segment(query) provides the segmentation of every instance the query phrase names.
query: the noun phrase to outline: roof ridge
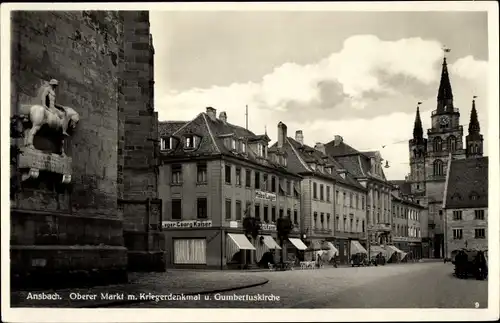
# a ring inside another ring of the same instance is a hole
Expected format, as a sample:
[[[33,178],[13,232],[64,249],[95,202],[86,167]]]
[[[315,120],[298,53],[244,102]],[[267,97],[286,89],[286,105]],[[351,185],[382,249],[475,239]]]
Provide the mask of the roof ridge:
[[[292,150],[299,160],[302,165],[306,170],[310,171],[310,169],[298,152],[296,151],[295,147],[291,144],[290,139],[289,137],[286,137],[286,140],[288,144],[289,144],[292,149]]]
[[[175,135],[181,130],[191,123],[195,120],[201,115],[204,113],[199,113],[196,117],[189,121],[178,129],[173,133],[172,132],[173,137]]]
[[[213,134],[210,126],[207,119],[205,114],[204,113],[200,113],[202,116],[204,120],[208,131],[211,139],[212,140],[215,147],[218,153],[221,153],[221,151],[218,146]]]

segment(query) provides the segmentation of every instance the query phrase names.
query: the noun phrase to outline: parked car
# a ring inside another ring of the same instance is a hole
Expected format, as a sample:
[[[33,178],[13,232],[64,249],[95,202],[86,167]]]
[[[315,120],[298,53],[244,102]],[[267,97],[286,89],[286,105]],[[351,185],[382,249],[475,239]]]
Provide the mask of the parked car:
[[[455,276],[458,278],[467,279],[471,275],[475,276],[477,280],[482,280],[487,278],[488,274],[488,270],[487,259],[484,251],[476,250],[468,250],[464,249],[458,251],[455,257],[454,263],[455,265]]]

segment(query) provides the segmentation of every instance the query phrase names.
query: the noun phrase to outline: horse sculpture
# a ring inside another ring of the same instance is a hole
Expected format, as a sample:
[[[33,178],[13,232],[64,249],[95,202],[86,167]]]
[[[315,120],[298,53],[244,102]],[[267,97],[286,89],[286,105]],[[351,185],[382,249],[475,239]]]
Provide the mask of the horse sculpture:
[[[44,124],[53,129],[62,131],[63,129],[68,128],[74,129],[79,121],[79,115],[73,108],[62,106],[57,106],[66,113],[66,118],[62,118],[58,115],[42,105],[28,105],[22,104],[19,108],[19,115],[24,122],[31,121],[32,127],[26,131],[24,141],[24,146],[33,149],[35,149],[33,142],[34,137]],[[64,148],[61,148],[61,155],[65,156]],[[67,120],[68,124],[66,125],[63,124],[64,120]],[[63,138],[61,147],[63,147],[64,140]]]

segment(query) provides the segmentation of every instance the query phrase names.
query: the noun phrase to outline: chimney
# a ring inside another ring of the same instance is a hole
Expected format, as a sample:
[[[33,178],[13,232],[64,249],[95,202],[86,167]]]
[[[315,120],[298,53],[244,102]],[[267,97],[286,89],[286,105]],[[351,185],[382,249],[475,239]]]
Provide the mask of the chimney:
[[[343,142],[343,138],[339,135],[335,135],[334,138],[334,146],[338,146],[339,145]]]
[[[209,116],[211,120],[216,120],[216,109],[215,109],[211,107],[207,107],[206,110],[207,115]]]
[[[323,154],[327,154],[326,153],[325,147],[323,143],[318,142],[316,143],[314,148],[319,151],[323,153]]]
[[[295,140],[301,144],[302,145],[304,144],[303,139],[304,139],[303,135],[303,131],[301,130],[297,130],[295,136]]]
[[[222,111],[224,112],[220,112],[219,117],[219,119],[225,123],[227,122],[227,116],[226,112]]]
[[[282,148],[284,145],[285,141],[287,137],[287,127],[285,124],[280,121],[278,124],[278,148]]]

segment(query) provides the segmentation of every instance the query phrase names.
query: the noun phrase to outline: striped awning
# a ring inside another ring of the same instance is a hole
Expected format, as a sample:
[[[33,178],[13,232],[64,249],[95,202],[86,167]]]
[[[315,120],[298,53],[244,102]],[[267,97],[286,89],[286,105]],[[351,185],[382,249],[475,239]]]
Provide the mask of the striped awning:
[[[307,248],[307,247],[300,239],[296,238],[289,238],[288,240],[299,250],[306,250]]]
[[[227,235],[233,243],[235,243],[239,250],[254,250],[256,249],[244,234],[234,234],[228,233]]]
[[[256,249],[244,234],[241,234],[227,233],[226,242],[226,256],[228,259],[232,259],[232,258],[235,254],[241,250],[256,250]]]
[[[351,241],[351,255],[359,253],[367,254],[367,250],[358,242],[360,241],[352,240]]]
[[[269,250],[270,249],[276,249],[280,250],[282,249],[278,244],[272,237],[273,236],[265,235],[260,237],[264,238],[263,239],[263,242]]]

